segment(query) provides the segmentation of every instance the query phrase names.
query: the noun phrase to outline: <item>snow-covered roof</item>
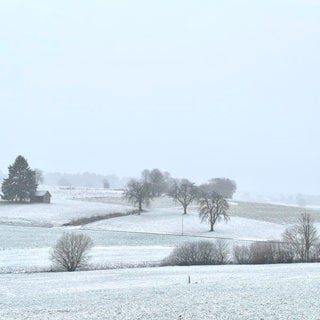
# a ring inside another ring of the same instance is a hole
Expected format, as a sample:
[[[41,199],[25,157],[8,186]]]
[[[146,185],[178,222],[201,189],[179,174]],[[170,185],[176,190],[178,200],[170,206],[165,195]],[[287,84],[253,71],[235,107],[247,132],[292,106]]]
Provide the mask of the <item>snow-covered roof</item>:
[[[39,197],[44,196],[48,193],[51,197],[51,195],[50,192],[46,190],[42,190],[44,191],[37,191],[35,192],[35,196]]]

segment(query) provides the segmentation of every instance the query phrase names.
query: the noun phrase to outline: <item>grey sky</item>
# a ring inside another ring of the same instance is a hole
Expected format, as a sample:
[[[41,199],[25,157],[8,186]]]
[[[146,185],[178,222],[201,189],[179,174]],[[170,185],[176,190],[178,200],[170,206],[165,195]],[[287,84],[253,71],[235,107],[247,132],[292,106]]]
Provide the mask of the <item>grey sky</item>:
[[[219,176],[226,176],[236,180],[240,190],[263,192],[267,191],[319,193],[320,128],[319,124],[320,102],[320,1],[299,0],[255,1],[125,1],[121,0],[99,1],[35,1],[0,0],[0,97],[1,137],[0,170],[6,171],[7,166],[19,154],[25,155],[31,165],[47,171],[115,173],[121,176],[136,175],[143,169],[157,167],[179,177],[187,177],[198,182]]]

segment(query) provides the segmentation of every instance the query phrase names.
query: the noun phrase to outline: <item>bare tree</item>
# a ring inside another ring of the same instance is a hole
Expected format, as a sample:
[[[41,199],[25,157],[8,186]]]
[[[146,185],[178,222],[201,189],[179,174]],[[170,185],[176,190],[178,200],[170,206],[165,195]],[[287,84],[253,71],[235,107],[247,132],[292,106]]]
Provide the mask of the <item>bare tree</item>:
[[[298,223],[287,229],[285,231],[283,235],[283,241],[291,245],[298,259],[302,261],[306,261],[306,262],[310,261],[310,254],[311,248],[317,244],[319,240],[316,227],[314,226],[314,222],[310,214],[304,213],[300,216]]]
[[[199,216],[202,222],[207,221],[210,225],[210,232],[214,231],[214,226],[216,222],[222,219],[226,221],[230,220],[227,211],[229,207],[228,203],[221,195],[214,191],[208,191],[203,187],[199,194],[198,201],[200,206],[199,211]]]
[[[51,256],[50,257],[55,267],[67,271],[75,271],[75,270],[85,266],[88,260],[88,251],[93,247],[93,243],[90,237],[84,234],[68,233],[64,233],[58,240],[51,252]]]
[[[128,183],[124,192],[124,197],[130,202],[136,205],[138,205],[138,214],[140,215],[142,211],[142,205],[144,204],[149,205],[151,199],[152,200],[153,199],[152,190],[151,192],[150,184],[144,181],[140,181],[135,179],[131,179]]]
[[[193,183],[186,179],[181,179],[183,180],[176,180],[173,185],[170,191],[169,192],[169,196],[173,198],[174,200],[182,205],[184,212],[184,214],[187,214],[187,207],[196,199],[198,192],[197,188],[194,183]]]

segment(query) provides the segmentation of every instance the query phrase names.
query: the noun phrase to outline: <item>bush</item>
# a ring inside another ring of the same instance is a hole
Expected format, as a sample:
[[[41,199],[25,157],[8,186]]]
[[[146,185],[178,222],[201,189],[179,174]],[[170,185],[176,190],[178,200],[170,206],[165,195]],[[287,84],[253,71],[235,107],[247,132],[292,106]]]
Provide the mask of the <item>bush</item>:
[[[291,247],[284,243],[280,242],[261,242],[255,241],[250,246],[244,245],[240,246],[240,245],[234,247],[233,252],[234,262],[238,264],[262,264],[285,263],[292,263],[294,260],[294,254],[291,249]]]
[[[318,243],[316,244],[311,247],[310,258],[310,262],[320,262],[320,243]]]
[[[233,261],[237,264],[250,264],[251,262],[251,253],[250,248],[246,245],[237,245],[233,247]]]
[[[177,265],[181,266],[194,265],[209,265],[226,264],[228,261],[228,248],[227,243],[221,240],[218,240],[214,242],[209,241],[189,242],[185,243],[178,247],[174,249],[172,253],[163,261],[163,265]]]
[[[270,264],[275,263],[276,250],[273,244],[274,243],[266,242],[255,242],[250,245],[251,263],[254,264]]]
[[[93,245],[93,243],[90,237],[84,234],[68,233],[64,233],[58,240],[55,246],[52,250],[51,255],[51,259],[53,263],[55,269],[67,271],[74,271],[86,265],[88,258],[88,252]]]
[[[295,261],[303,262],[307,262],[311,261],[315,259],[316,252],[316,248],[319,243],[319,239],[317,229],[311,216],[307,213],[303,213],[300,217],[298,223],[286,229],[283,235],[283,240],[290,244],[291,249],[294,254]]]

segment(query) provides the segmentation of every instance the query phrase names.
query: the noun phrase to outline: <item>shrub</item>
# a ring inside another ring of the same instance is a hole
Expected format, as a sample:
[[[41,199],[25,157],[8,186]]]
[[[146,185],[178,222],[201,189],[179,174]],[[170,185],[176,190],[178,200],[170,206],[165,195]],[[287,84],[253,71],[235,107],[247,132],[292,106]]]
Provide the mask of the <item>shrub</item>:
[[[173,251],[163,262],[164,265],[178,265],[182,266],[193,265],[207,265],[224,264],[228,262],[228,248],[227,243],[221,240],[213,242],[209,241],[189,242],[185,243],[178,247],[173,250]]]
[[[268,264],[275,263],[275,258],[276,252],[275,254],[275,249],[272,243],[268,242],[255,242],[250,245],[251,263],[254,264]]]
[[[233,248],[233,254],[234,262],[238,264],[262,264],[285,263],[292,263],[294,260],[294,255],[291,249],[291,247],[284,243],[278,242],[261,242],[255,241],[250,246],[244,245],[238,245]]]
[[[93,243],[90,237],[84,234],[68,233],[64,233],[58,240],[56,244],[52,250],[50,257],[53,263],[55,269],[69,271],[74,271],[86,265],[88,258],[88,252],[93,245]]]
[[[237,245],[233,247],[233,261],[237,264],[250,264],[251,262],[251,253],[250,248],[246,245]]]
[[[308,262],[314,260],[315,248],[319,244],[319,239],[317,229],[311,216],[307,213],[303,213],[300,217],[298,223],[286,229],[283,235],[283,240],[288,243],[290,243],[291,250],[294,252],[294,259],[297,261],[303,261]]]
[[[320,244],[319,242],[315,244],[310,248],[310,256],[309,261],[312,262],[320,262]]]

